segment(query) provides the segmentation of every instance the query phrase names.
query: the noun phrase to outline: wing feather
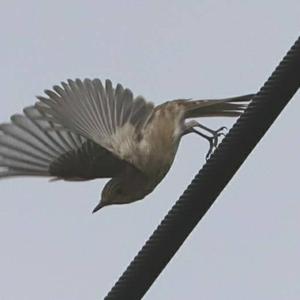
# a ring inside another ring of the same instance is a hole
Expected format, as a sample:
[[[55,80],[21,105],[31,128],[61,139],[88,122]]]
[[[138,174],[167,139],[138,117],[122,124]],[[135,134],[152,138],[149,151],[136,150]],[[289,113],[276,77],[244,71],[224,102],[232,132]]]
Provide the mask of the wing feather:
[[[45,92],[48,97],[37,97],[41,101],[36,104],[37,109],[44,113],[47,119],[63,129],[79,134],[105,148],[121,159],[128,159],[128,153],[124,153],[121,148],[124,139],[132,142],[132,147],[135,142],[135,138],[139,130],[146,122],[153,111],[153,104],[144,100],[141,96],[134,98],[133,94],[129,89],[125,89],[119,84],[114,88],[110,80],[106,80],[104,86],[99,79],[90,80],[88,79],[82,80],[76,79],[75,81],[69,80],[59,86],[54,86],[52,91],[46,90]]]
[[[96,178],[107,178],[116,176],[132,165],[125,161],[121,160],[109,151],[97,144],[75,133],[66,130],[62,131],[60,127],[56,127],[53,122],[48,120],[45,115],[34,107],[28,107],[24,109],[24,115],[13,115],[11,118],[11,123],[0,124],[0,178],[15,176],[47,176],[69,180],[86,180]]]

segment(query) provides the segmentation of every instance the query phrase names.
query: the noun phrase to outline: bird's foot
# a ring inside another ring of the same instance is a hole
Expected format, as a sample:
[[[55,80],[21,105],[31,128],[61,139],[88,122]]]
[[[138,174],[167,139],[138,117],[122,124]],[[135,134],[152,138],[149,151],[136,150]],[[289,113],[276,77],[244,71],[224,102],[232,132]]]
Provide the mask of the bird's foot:
[[[209,149],[206,155],[206,162],[209,159],[212,153],[215,149],[216,147],[215,142],[215,138],[213,137],[207,137],[207,139],[209,143]]]
[[[214,148],[215,147],[218,145],[218,141],[219,137],[224,136],[225,136],[224,130],[226,130],[228,129],[224,126],[216,130],[212,130],[210,131],[212,134]]]
[[[224,126],[216,130],[211,130],[208,132],[212,133],[212,136],[207,138],[208,142],[209,140],[209,146],[210,144],[209,150],[206,156],[206,160],[208,160],[210,157],[213,151],[215,150],[219,143],[219,139],[222,135],[224,137],[225,135],[224,130],[226,130],[228,129]]]
[[[207,161],[210,157],[212,153],[216,148],[217,147],[219,142],[219,138],[222,136],[225,136],[224,130],[227,130],[227,128],[223,126],[216,130],[208,129],[210,128],[205,128],[206,131],[212,134],[213,135],[209,136],[198,131],[193,128],[193,131],[204,138],[209,142],[209,149],[206,155],[206,159]]]
[[[217,135],[209,136],[198,131],[193,128],[192,131],[197,134],[206,139],[209,143],[209,150],[206,156],[206,159],[207,161],[213,151],[216,147],[218,141],[215,140],[219,138],[218,137]]]

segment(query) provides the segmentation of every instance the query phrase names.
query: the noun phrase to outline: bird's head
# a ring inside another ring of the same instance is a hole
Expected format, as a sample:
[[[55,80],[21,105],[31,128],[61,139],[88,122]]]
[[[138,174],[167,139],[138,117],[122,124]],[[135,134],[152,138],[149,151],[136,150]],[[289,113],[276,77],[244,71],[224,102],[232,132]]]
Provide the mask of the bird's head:
[[[103,207],[106,206],[114,204],[124,204],[132,202],[139,200],[143,198],[139,195],[136,192],[137,187],[136,186],[132,186],[119,178],[113,178],[106,184],[102,192],[101,199],[98,205],[94,208],[93,213],[97,211]]]

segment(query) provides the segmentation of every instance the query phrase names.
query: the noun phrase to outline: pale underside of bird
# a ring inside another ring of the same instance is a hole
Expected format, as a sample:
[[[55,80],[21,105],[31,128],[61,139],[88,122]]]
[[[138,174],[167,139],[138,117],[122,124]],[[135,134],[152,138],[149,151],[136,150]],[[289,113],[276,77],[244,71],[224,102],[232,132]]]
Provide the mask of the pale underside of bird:
[[[22,114],[12,115],[10,123],[0,124],[0,178],[20,176],[42,176],[71,181],[81,181],[99,178],[111,178],[103,189],[101,199],[94,211],[98,211],[101,207],[111,204],[121,204],[133,202],[142,199],[152,191],[168,172],[173,162],[181,138],[188,133],[196,133],[208,140],[210,145],[208,157],[217,145],[219,136],[223,134],[223,127],[218,130],[212,130],[190,118],[213,117],[223,116],[232,117],[239,116],[243,111],[253,96],[252,94],[217,100],[199,100],[181,99],[166,102],[156,107],[141,96],[134,97],[132,92],[118,84],[114,88],[110,80],[106,80],[104,84],[98,79],[91,80],[87,79],[83,80],[75,79],[62,82],[60,86],[54,86],[52,90],[45,90],[46,96],[39,96],[35,105],[25,108]],[[204,131],[199,131],[195,127]]]

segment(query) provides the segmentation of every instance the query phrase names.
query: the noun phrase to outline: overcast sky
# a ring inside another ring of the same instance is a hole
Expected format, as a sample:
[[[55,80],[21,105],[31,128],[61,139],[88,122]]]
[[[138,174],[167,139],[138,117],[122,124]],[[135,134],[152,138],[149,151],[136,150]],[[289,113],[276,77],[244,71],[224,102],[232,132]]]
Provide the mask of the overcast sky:
[[[299,33],[300,0],[274,1],[198,1],[54,1],[14,1],[2,0],[0,6],[0,67],[1,99],[0,122],[7,122],[10,116],[35,102],[34,96],[67,78],[111,78],[114,83],[119,82],[157,104],[175,98],[203,98],[224,97],[254,92],[258,90],[297,38]],[[100,193],[105,181],[96,181],[85,183],[49,183],[44,179],[23,178],[0,181],[0,300],[57,300],[90,300],[103,298],[202,165],[208,148],[207,142],[197,136],[187,136],[182,142],[175,162],[169,174],[153,193],[144,200],[127,206],[111,206],[92,216],[91,211],[100,199]],[[299,196],[300,142],[299,131],[300,97],[299,92],[280,116],[152,287],[144,298],[161,300],[170,299],[254,299],[259,300],[300,299],[300,240],[299,231],[300,201]],[[213,128],[233,124],[228,118],[202,121]]]

